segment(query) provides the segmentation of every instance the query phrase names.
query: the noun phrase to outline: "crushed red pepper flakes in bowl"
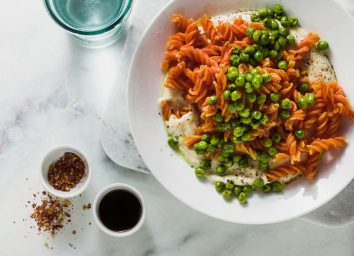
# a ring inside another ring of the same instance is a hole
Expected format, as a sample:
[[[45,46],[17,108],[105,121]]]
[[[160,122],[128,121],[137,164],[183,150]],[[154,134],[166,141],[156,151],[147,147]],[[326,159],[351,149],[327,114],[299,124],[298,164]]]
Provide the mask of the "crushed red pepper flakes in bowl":
[[[66,152],[63,156],[49,166],[48,173],[48,181],[51,186],[58,190],[65,191],[65,192],[69,191],[77,185],[84,176],[86,167],[84,161],[81,157],[74,153],[70,152]]]

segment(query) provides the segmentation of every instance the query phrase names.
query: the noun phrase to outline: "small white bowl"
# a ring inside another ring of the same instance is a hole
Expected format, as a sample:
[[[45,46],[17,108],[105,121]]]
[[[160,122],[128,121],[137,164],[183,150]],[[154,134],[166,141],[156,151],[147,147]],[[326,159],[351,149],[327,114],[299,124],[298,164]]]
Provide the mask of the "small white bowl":
[[[120,183],[116,183],[108,186],[102,189],[97,195],[94,201],[93,206],[93,213],[94,219],[99,228],[105,233],[111,236],[116,237],[126,237],[131,235],[138,231],[142,226],[145,220],[146,211],[145,206],[144,200],[142,194],[134,187],[128,184]],[[99,217],[98,213],[99,205],[102,199],[105,195],[114,190],[124,190],[128,191],[132,193],[137,197],[140,202],[142,209],[141,216],[138,222],[132,229],[125,231],[113,231],[107,228],[102,222]]]
[[[46,155],[42,161],[41,168],[41,180],[46,190],[51,194],[58,197],[63,198],[71,198],[77,196],[83,192],[89,184],[91,176],[91,172],[90,168],[89,163],[86,156],[78,149],[72,146],[63,145],[55,148],[49,151]],[[77,154],[84,162],[85,166],[85,174],[77,185],[69,191],[61,191],[56,189],[48,183],[48,172],[49,166],[63,156],[65,152],[69,152]]]

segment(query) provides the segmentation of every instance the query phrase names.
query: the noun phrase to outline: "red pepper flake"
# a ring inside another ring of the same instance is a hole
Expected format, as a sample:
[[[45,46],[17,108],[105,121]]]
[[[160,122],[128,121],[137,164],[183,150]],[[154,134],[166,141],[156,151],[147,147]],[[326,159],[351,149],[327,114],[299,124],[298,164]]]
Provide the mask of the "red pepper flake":
[[[76,153],[66,152],[62,157],[55,162],[49,166],[48,174],[48,178],[49,184],[58,190],[65,191],[69,191],[78,184],[85,174],[85,163]]]
[[[69,199],[62,200],[64,199],[57,198],[48,194],[42,198],[40,203],[36,205],[33,212],[31,216],[36,222],[38,227],[38,231],[42,231],[49,232],[54,237],[58,231],[62,228],[65,221],[67,217],[71,215],[69,213],[71,202]]]

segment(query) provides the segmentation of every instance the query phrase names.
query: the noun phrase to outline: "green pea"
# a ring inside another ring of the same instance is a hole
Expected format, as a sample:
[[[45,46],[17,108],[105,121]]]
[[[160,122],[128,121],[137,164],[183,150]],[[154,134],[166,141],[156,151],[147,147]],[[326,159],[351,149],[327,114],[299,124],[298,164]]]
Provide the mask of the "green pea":
[[[210,168],[211,166],[211,160],[207,159],[203,159],[201,162],[199,167],[200,167],[206,170]]]
[[[244,168],[248,167],[249,161],[248,163],[248,158],[244,157],[238,162],[238,164],[240,168]]]
[[[255,75],[252,81],[252,85],[253,85],[255,89],[259,89],[263,82],[263,79],[261,75],[257,74],[258,75]]]
[[[284,99],[282,102],[281,107],[284,109],[290,109],[292,106],[292,104],[290,100],[288,99]]]
[[[270,193],[272,190],[272,186],[269,184],[265,184],[262,189],[264,193]]]
[[[251,124],[249,125],[253,128],[251,129],[258,129],[260,127],[260,123],[257,121],[252,120]]]
[[[283,192],[284,188],[284,184],[278,181],[276,181],[271,184],[272,188],[272,191],[278,193],[279,193]]]
[[[252,140],[252,137],[250,133],[248,132],[246,132],[241,138],[242,141],[247,142]],[[247,121],[248,125],[251,121],[251,118],[247,118]],[[246,118],[242,118],[242,120],[245,120]]]
[[[231,99],[232,101],[236,101],[240,99],[241,99],[242,95],[242,94],[241,92],[236,90],[237,91],[233,91],[231,94]]]
[[[274,134],[273,134],[272,138],[273,142],[278,143],[282,140],[280,139],[282,139],[280,134],[276,133]]]
[[[233,163],[237,164],[242,158],[242,156],[240,155],[235,155],[233,158]]]
[[[207,101],[208,104],[211,105],[216,105],[218,101],[217,96],[213,95],[209,97]]]
[[[288,65],[286,61],[280,61],[278,64],[279,69],[286,70],[288,69]]]
[[[251,46],[247,46],[244,50],[244,52],[250,55],[253,55],[255,51],[255,50],[254,46],[250,45]]]
[[[263,59],[268,57],[269,53],[269,52],[268,48],[264,48],[262,49]]]
[[[238,72],[239,74],[238,69],[239,68],[231,66],[229,67],[227,72],[229,73],[233,72],[237,72],[238,75]]]
[[[242,123],[247,125],[251,123],[252,119],[251,117],[242,117],[241,120]]]
[[[282,37],[279,37],[278,41],[277,41],[281,48],[282,48],[286,47],[287,43],[287,39],[285,37],[281,36]]]
[[[248,197],[253,191],[253,189],[251,185],[245,185],[242,190],[242,192],[246,194]]]
[[[205,134],[201,135],[201,140],[204,141],[209,142],[210,140],[210,135],[208,134]]]
[[[225,188],[225,184],[222,182],[216,182],[215,184],[215,188],[217,192],[223,192]]]
[[[201,151],[205,151],[207,149],[208,143],[204,141],[201,141],[199,142],[195,144],[194,143],[194,148],[195,150],[200,152]]]
[[[223,117],[222,117],[221,113],[217,113],[213,116],[213,120],[216,122],[220,123],[224,121]]]
[[[216,168],[216,173],[219,175],[223,175],[226,171],[226,167],[223,165],[221,165]]]
[[[297,102],[297,106],[301,109],[306,109],[308,106],[308,102],[306,98],[305,97],[301,97]]]
[[[253,33],[253,37],[252,37],[255,42],[259,42],[261,38],[262,34],[263,33],[259,30],[257,30]]]
[[[198,178],[204,178],[205,176],[205,169],[201,168],[202,167],[198,167],[195,169],[195,173]]]
[[[242,138],[239,138],[233,137],[232,140],[234,144],[243,144],[244,142],[240,139]]]
[[[247,99],[250,103],[254,103],[257,99],[257,95],[253,92],[251,93],[247,93]]]
[[[256,61],[260,61],[263,60],[263,53],[261,51],[257,51],[253,56]]]
[[[263,22],[265,27],[270,29],[272,24],[271,21],[272,23],[272,19],[270,18],[266,18],[266,20],[265,18]]]
[[[233,162],[231,161],[226,161],[224,164],[227,169],[231,168],[233,164]]]
[[[278,54],[279,53],[275,50],[271,50],[269,53],[269,57],[275,59],[277,58]]]
[[[212,135],[210,140],[210,144],[214,146],[217,146],[219,144],[220,140],[217,136],[213,135]]]
[[[245,105],[240,102],[237,102],[236,105],[236,109],[238,112],[242,111],[245,107]]]
[[[226,184],[226,186],[225,186],[227,190],[233,190],[234,188],[234,184],[232,182],[228,181]]]
[[[266,94],[261,93],[261,94],[258,95],[257,100],[257,104],[261,105],[265,103],[266,101]]]
[[[228,72],[226,76],[229,81],[235,81],[238,76],[238,72],[236,71],[231,71],[233,72]]]
[[[168,137],[168,138],[167,142],[170,147],[175,150],[178,148],[178,138],[175,136],[172,136]]]
[[[279,51],[281,48],[279,43],[277,40],[277,43],[276,41],[273,47],[273,48],[275,51]],[[279,55],[280,57],[280,54]]]
[[[243,63],[247,63],[249,60],[249,55],[246,53],[241,53],[240,56],[240,61]]]
[[[298,88],[299,91],[304,94],[304,93],[308,92],[309,88],[309,85],[305,83],[301,84]]]
[[[247,204],[247,201],[248,197],[246,193],[242,192],[238,195],[238,196],[237,198],[240,204],[242,205]]]
[[[227,131],[231,129],[231,127],[230,123],[221,123],[222,127],[221,131],[225,131],[223,132]]]
[[[233,91],[237,89],[237,86],[233,83],[228,85],[228,89],[231,91]]]
[[[300,140],[304,138],[305,135],[304,130],[298,130],[294,132],[296,133],[295,134],[296,138],[300,139]]]
[[[227,108],[228,112],[233,113],[233,114],[237,112],[236,105],[235,103],[231,103],[229,104],[228,104]]]
[[[241,51],[241,49],[237,47],[235,49],[234,47],[233,54],[236,55],[240,55]]]
[[[262,35],[260,40],[260,44],[263,45],[267,45],[269,42],[269,36],[265,35]]]
[[[292,18],[289,18],[289,23],[291,27],[296,27],[299,23],[298,18],[294,17],[290,17]]]
[[[276,14],[281,15],[283,12],[283,6],[281,4],[278,4],[274,5],[273,9]]]
[[[246,83],[245,84],[245,92],[248,93],[252,93],[254,89],[252,84],[248,82]]]
[[[260,69],[257,67],[258,68],[254,68],[251,70],[251,74],[255,75],[260,73]]]
[[[247,108],[243,109],[243,110],[239,112],[239,115],[242,117],[249,117],[250,115],[250,110]]]
[[[269,45],[274,45],[277,39],[278,38],[273,37],[275,36],[270,35],[269,38]]]
[[[230,62],[232,66],[236,66],[235,67],[239,65],[241,60],[240,61],[240,57],[237,55],[232,55],[230,58]],[[235,72],[233,75],[234,78],[236,76],[237,78],[238,73],[236,74]],[[235,81],[231,79],[230,79],[230,81]]]
[[[266,125],[268,123],[269,119],[268,115],[264,114],[260,120],[260,122],[262,125]]]
[[[267,171],[269,168],[269,164],[264,162],[259,162],[258,166],[259,164],[259,169],[263,172]]]
[[[251,82],[253,78],[253,75],[250,73],[246,73],[245,77],[246,79],[246,81]]]
[[[260,20],[259,16],[255,14],[251,15],[251,21],[254,22],[259,22]]]
[[[257,119],[255,120],[259,120],[261,118],[262,114],[260,111],[256,110],[252,111],[252,115],[251,113],[252,118]]]
[[[316,96],[312,93],[309,93],[305,95],[305,97],[307,101],[308,105],[312,105],[315,104],[316,100]]]
[[[288,36],[290,32],[291,31],[287,28],[284,27],[279,30],[280,35],[284,38]]]
[[[273,9],[269,8],[267,10],[267,16],[270,17],[274,17],[275,13]]]
[[[280,21],[281,21],[282,26],[286,28],[288,28],[290,25],[288,18],[285,16],[283,16]]]
[[[290,46],[294,46],[296,43],[295,37],[293,35],[289,34],[286,38],[287,40],[287,44]]]
[[[229,153],[233,153],[234,151],[234,146],[230,143],[225,143],[223,146],[223,150],[227,151]]]
[[[280,101],[280,94],[278,93],[271,93],[270,96],[270,100],[274,103],[276,103]]]
[[[262,178],[260,178],[256,179],[253,183],[253,187],[256,189],[262,189],[264,185],[264,182]]]
[[[271,81],[272,79],[272,78],[271,74],[267,73],[266,73],[262,75],[263,81],[265,83],[267,83]]]
[[[274,30],[270,31],[270,36],[273,36],[276,40],[280,35],[280,34],[279,30]]]
[[[233,135],[238,138],[242,136],[244,133],[244,131],[242,127],[240,126],[238,127],[236,127],[233,131]]]
[[[291,114],[289,110],[282,109],[280,112],[280,116],[284,119],[289,119],[291,116]]]
[[[272,20],[271,23],[271,28],[275,30],[279,28],[279,25],[277,21],[276,20]]]
[[[317,45],[317,49],[320,51],[324,51],[328,49],[329,47],[329,43],[326,41],[323,40],[319,41]]]
[[[263,8],[261,9],[259,9],[257,13],[260,18],[264,18],[267,17],[267,9]]]
[[[269,148],[272,146],[272,140],[269,138],[265,138],[267,139],[264,139],[263,143],[264,147]]]
[[[214,153],[216,151],[216,147],[210,144],[209,144],[207,148],[207,152]]]
[[[223,92],[223,96],[225,100],[229,100],[231,97],[231,91],[230,90],[226,90]]]
[[[245,83],[245,75],[243,74],[239,74],[239,76],[237,77],[235,82],[236,86],[241,87],[243,87]]]
[[[238,119],[234,119],[230,121],[231,127],[232,128],[234,129],[235,128],[240,125],[240,121]]]
[[[247,28],[246,33],[247,36],[251,38],[252,38],[253,35],[256,30],[256,29],[252,27],[248,27],[250,28]]]
[[[216,160],[219,162],[224,162],[225,160],[225,158],[223,156],[219,155]]]
[[[257,157],[259,161],[260,162],[264,163],[268,163],[270,159],[269,155],[265,154],[267,153],[259,152],[261,153],[257,153]]]
[[[268,154],[273,157],[278,154],[278,150],[274,147],[270,147],[268,150]]]
[[[242,191],[242,187],[237,185],[236,185],[233,190],[234,194],[237,196],[239,196]]]
[[[232,191],[230,190],[225,190],[222,194],[223,198],[226,200],[227,200],[231,199],[232,193]]]

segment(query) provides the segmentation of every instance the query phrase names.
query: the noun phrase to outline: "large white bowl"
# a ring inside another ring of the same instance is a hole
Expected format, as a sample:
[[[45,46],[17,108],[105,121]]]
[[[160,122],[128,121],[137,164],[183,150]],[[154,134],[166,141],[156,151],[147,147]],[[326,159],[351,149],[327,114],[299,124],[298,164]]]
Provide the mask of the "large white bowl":
[[[230,203],[225,202],[219,194],[214,190],[213,185],[202,182],[196,178],[193,169],[176,153],[169,148],[166,144],[167,137],[157,103],[163,79],[163,75],[160,68],[166,44],[170,35],[174,34],[174,28],[170,21],[171,15],[177,12],[189,17],[197,18],[205,13],[211,16],[240,9],[252,9],[271,5],[278,2],[282,3],[289,14],[299,18],[303,27],[310,31],[318,32],[325,39],[329,41],[331,48],[331,61],[335,68],[340,82],[349,98],[354,102],[353,72],[354,64],[354,52],[352,48],[354,44],[354,29],[353,20],[347,12],[331,0],[296,0],[271,1],[243,0],[180,0],[173,1],[160,12],[148,28],[139,44],[131,66],[129,77],[128,100],[129,118],[134,140],[141,155],[153,174],[163,186],[180,200],[196,210],[213,217],[230,222],[249,224],[261,224],[279,222],[300,216],[317,208],[331,199],[341,191],[354,177],[353,161],[354,151],[352,126],[347,128],[345,133],[349,142],[348,146],[332,163],[322,167],[317,181],[311,182],[301,179],[289,185],[284,193],[265,196],[254,194],[246,207],[241,207],[235,200]]]

